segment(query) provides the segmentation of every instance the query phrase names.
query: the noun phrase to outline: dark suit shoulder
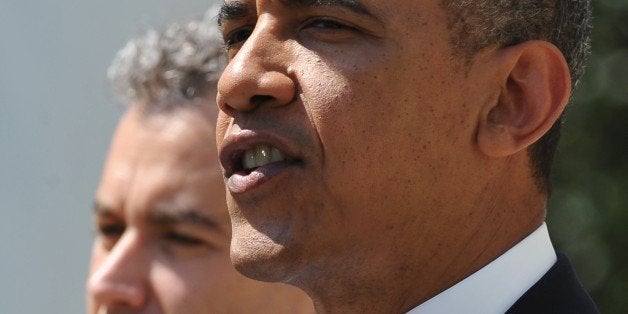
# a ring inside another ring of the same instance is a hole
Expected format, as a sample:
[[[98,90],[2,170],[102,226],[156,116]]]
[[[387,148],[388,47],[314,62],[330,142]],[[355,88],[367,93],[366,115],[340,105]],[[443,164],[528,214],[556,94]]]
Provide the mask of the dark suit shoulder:
[[[570,313],[579,313],[584,314],[595,313],[599,313],[598,309],[579,281],[569,261],[564,254],[557,253],[557,261],[547,273],[518,300],[507,312],[508,314],[525,313],[545,313],[549,314]]]

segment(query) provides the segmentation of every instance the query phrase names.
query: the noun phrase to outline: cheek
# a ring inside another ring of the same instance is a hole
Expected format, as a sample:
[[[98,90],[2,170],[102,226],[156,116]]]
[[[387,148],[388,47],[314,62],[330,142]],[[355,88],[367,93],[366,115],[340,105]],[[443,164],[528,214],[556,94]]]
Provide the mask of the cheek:
[[[157,265],[151,273],[152,286],[158,298],[165,308],[173,309],[177,312],[206,312],[211,309],[224,310],[235,296],[239,295],[238,287],[241,277],[232,266],[227,253],[225,252],[214,256],[170,265],[166,267]]]
[[[463,137],[456,90],[455,85],[455,75],[448,71],[416,61],[387,56],[378,63],[374,63],[362,70],[332,69],[322,65],[310,68],[303,81],[309,84],[303,87],[304,102],[314,124],[323,147],[324,163],[324,174],[327,181],[333,181],[334,188],[329,192],[341,198],[356,196],[352,201],[367,207],[377,201],[393,199],[404,199],[421,191],[429,191],[431,186],[437,182],[439,174],[435,169],[443,169],[447,156],[456,151],[455,139]],[[472,129],[463,130],[472,135]]]
[[[322,145],[326,159],[353,163],[339,165],[339,167],[355,166],[364,161],[364,167],[371,167],[370,161],[387,157],[391,146],[407,133],[413,131],[405,124],[408,120],[408,108],[413,111],[417,108],[412,102],[407,90],[402,90],[398,81],[394,78],[385,76],[388,71],[383,71],[391,64],[383,61],[378,64],[373,64],[364,70],[345,70],[331,69],[323,66],[309,70],[303,81],[308,82],[303,88],[304,102]],[[412,127],[424,125],[420,121],[416,120]]]
[[[365,98],[381,104],[381,100],[376,101],[372,97],[380,97],[373,91],[378,89],[377,82],[373,78],[377,70],[374,66],[366,67],[372,71],[363,70],[363,66],[356,64],[343,64],[342,68],[319,59],[308,63],[310,66],[306,67],[300,75],[303,103],[318,134],[324,146],[331,145],[344,139],[342,135],[356,132],[362,126],[372,124],[371,117],[375,110],[380,109],[365,102]]]
[[[216,141],[218,148],[222,142],[230,124],[230,120],[231,120],[224,112],[220,111],[219,110],[216,125]]]

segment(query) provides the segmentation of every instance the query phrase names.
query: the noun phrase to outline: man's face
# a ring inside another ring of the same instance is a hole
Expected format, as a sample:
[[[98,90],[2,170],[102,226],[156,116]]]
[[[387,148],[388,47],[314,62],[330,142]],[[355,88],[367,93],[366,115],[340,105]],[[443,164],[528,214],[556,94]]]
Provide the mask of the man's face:
[[[237,273],[231,265],[229,258],[230,223],[224,203],[224,190],[213,145],[215,127],[207,108],[180,108],[171,112],[144,115],[137,105],[130,108],[121,121],[113,140],[95,201],[95,221],[97,233],[93,248],[88,287],[89,313],[131,312],[170,313],[214,313],[251,311],[283,303],[273,303],[278,287],[253,281]],[[288,307],[293,300],[280,300]]]
[[[425,262],[439,255],[437,248],[440,243],[451,243],[447,230],[462,220],[462,213],[443,211],[475,192],[461,178],[473,176],[467,162],[476,156],[473,146],[475,103],[485,99],[475,99],[471,81],[478,76],[473,68],[466,72],[463,60],[453,56],[445,13],[437,1],[361,1],[321,1],[331,5],[315,5],[316,1],[268,0],[227,1],[222,20],[223,33],[229,50],[230,63],[220,79],[218,100],[221,111],[217,128],[217,140],[227,188],[228,208],[233,222],[232,258],[237,268],[251,277],[298,282],[300,276],[324,271],[356,272],[355,260],[379,261],[391,256],[403,257],[408,247],[420,247],[426,251],[417,263]],[[424,229],[421,238],[405,238],[409,227]]]

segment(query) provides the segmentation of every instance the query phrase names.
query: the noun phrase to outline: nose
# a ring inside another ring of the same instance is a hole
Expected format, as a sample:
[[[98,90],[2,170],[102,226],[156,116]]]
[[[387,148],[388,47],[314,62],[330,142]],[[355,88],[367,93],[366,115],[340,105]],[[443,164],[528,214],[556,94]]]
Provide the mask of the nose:
[[[296,95],[295,83],[288,69],[291,56],[290,42],[281,39],[276,28],[273,27],[272,22],[259,21],[253,31],[230,61],[218,82],[217,104],[222,111],[229,116],[233,116],[239,112],[246,112],[251,111],[263,105],[273,107],[286,105],[292,102]]]
[[[142,309],[146,302],[148,292],[147,281],[147,265],[141,245],[134,234],[124,234],[109,253],[99,265],[94,265],[92,272],[88,279],[87,288],[89,296],[92,302],[97,308],[106,309],[124,309],[136,311]]]

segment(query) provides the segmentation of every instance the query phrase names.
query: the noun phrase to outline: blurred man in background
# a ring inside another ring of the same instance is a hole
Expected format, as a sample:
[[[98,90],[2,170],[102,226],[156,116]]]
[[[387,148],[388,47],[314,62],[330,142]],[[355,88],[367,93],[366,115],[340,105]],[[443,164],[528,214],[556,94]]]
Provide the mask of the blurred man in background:
[[[151,31],[144,37],[130,42],[118,54],[108,73],[117,93],[132,104],[121,119],[113,139],[95,200],[94,213],[97,235],[94,241],[87,294],[89,313],[147,312],[162,313],[313,313],[312,303],[301,290],[282,284],[263,283],[246,278],[234,270],[229,259],[230,223],[224,200],[224,189],[217,160],[214,133],[217,108],[214,102],[216,81],[224,65],[222,45],[217,39],[215,22],[207,16],[202,22],[191,22],[184,26],[173,25],[163,33]]]

